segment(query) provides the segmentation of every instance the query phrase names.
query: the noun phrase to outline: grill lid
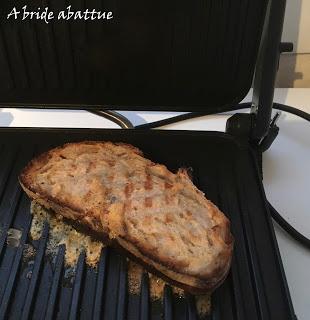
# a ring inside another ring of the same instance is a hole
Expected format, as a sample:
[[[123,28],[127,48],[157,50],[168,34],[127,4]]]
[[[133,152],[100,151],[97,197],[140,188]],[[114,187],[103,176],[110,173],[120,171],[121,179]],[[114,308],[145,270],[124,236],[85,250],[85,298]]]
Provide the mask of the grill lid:
[[[210,108],[223,110],[226,105],[240,102],[251,87],[268,0],[251,1],[247,0],[233,1],[229,0],[165,1],[147,1],[143,0],[123,1],[110,0],[74,1],[72,10],[94,9],[113,12],[113,19],[108,20],[82,21],[65,21],[54,19],[48,25],[43,21],[5,19],[14,6],[19,10],[23,7],[19,1],[1,1],[0,44],[0,105],[53,105],[58,107],[81,108],[93,107],[134,110],[152,110],[201,111]],[[27,1],[27,11],[47,7],[56,14],[68,6],[65,0],[44,1],[40,0]]]

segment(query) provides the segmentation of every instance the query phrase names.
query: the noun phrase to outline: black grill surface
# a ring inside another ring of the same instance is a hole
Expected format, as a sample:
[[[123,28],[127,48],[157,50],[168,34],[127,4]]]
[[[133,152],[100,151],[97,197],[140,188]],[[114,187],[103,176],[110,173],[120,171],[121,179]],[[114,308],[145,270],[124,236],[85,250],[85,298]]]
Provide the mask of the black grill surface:
[[[127,263],[125,258],[111,249],[103,251],[97,270],[88,268],[84,262],[85,255],[80,255],[74,277],[68,280],[64,264],[65,247],[60,247],[57,256],[52,258],[45,255],[49,225],[45,225],[41,239],[33,242],[27,234],[31,224],[30,201],[20,188],[17,177],[23,166],[36,154],[65,142],[88,140],[105,140],[129,142],[142,149],[146,156],[154,161],[167,165],[173,171],[180,167],[192,168],[194,183],[205,192],[206,196],[220,207],[231,220],[232,232],[235,238],[235,250],[230,274],[224,284],[212,294],[212,311],[208,319],[218,320],[243,319],[247,320],[264,319],[293,319],[293,311],[277,245],[267,208],[263,189],[254,156],[248,146],[240,144],[233,138],[225,134],[208,132],[161,131],[66,129],[0,129],[0,201],[0,319],[180,319],[198,319],[193,297],[178,298],[173,296],[170,288],[166,286],[163,302],[152,302],[149,297],[148,274],[143,275],[140,295],[130,295],[127,290]],[[15,247],[7,243],[7,232],[11,227],[22,231],[19,246]],[[30,242],[36,249],[36,254],[30,264],[23,255],[23,249]]]

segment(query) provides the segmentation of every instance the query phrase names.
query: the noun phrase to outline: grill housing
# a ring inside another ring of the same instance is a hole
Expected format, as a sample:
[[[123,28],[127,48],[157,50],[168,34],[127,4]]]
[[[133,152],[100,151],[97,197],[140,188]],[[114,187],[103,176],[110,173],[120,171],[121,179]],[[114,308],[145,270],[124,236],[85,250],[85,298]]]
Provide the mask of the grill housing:
[[[237,121],[236,126],[242,133],[251,124],[244,140],[251,140],[252,146],[263,138],[269,131],[275,78],[279,56],[281,34],[286,0],[235,0],[160,1],[76,0],[73,9],[84,10],[87,5],[100,9],[112,10],[117,18],[110,24],[77,22],[71,23],[60,22],[48,24],[5,20],[6,15],[14,5],[21,6],[21,0],[3,1],[0,6],[0,105],[7,106],[79,109],[107,109],[181,111],[206,111],[219,112],[243,99],[254,79],[253,110],[246,123]],[[151,302],[148,297],[148,278],[144,275],[140,296],[130,296],[126,290],[126,261],[111,249],[102,256],[97,273],[85,266],[82,254],[72,283],[64,279],[63,246],[54,261],[50,261],[44,256],[48,226],[41,240],[32,244],[38,249],[32,265],[23,263],[23,247],[29,240],[27,236],[30,225],[29,201],[21,191],[17,179],[20,169],[37,153],[69,141],[98,140],[124,141],[137,146],[153,161],[165,164],[172,170],[182,167],[192,167],[195,184],[229,216],[236,242],[231,271],[226,281],[213,295],[211,319],[264,319],[294,319],[294,314],[268,209],[254,152],[248,144],[226,134],[208,132],[144,131],[9,128],[0,130],[1,155],[0,182],[0,319],[76,319],[162,319],[197,319],[192,296],[175,300],[167,286],[162,304]],[[49,6],[54,10],[65,9],[68,0],[28,0],[28,9]],[[6,245],[7,232],[11,227],[23,231],[18,248]]]

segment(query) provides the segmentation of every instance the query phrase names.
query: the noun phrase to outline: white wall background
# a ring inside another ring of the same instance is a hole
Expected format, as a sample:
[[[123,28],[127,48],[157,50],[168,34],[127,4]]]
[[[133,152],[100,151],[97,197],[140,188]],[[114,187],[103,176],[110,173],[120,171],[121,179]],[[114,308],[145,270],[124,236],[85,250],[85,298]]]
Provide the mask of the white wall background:
[[[283,37],[283,41],[288,41],[294,43],[294,52],[301,53],[310,53],[310,0],[287,0],[285,20],[284,24]]]

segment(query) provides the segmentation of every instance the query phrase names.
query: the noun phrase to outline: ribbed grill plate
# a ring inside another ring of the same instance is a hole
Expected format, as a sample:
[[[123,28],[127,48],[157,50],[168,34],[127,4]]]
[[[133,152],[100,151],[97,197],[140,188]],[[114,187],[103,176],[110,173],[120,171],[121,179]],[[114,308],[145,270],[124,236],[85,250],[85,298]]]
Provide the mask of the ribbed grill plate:
[[[197,319],[196,311],[193,297],[177,298],[172,295],[170,288],[166,287],[163,302],[152,302],[149,298],[148,276],[143,276],[140,296],[129,295],[127,288],[127,260],[112,249],[105,250],[101,257],[97,271],[86,266],[83,253],[79,258],[74,278],[65,280],[64,247],[60,247],[57,256],[52,259],[46,257],[45,252],[48,233],[48,224],[44,228],[43,236],[37,241],[32,241],[32,245],[36,248],[36,254],[31,263],[24,258],[23,249],[31,240],[27,234],[31,223],[30,202],[19,186],[18,175],[23,166],[36,154],[42,151],[69,141],[98,140],[121,141],[131,143],[144,151],[146,157],[166,165],[173,171],[180,167],[192,168],[194,183],[229,216],[235,241],[235,248],[231,271],[226,281],[212,296],[212,312],[209,319],[217,320],[242,319],[246,320],[264,319],[292,319],[293,312],[275,238],[267,209],[261,182],[253,155],[248,147],[237,143],[233,138],[225,134],[217,133],[173,131],[143,131],[71,129],[10,129],[0,129],[0,201],[0,319],[168,319]],[[21,230],[22,234],[19,247],[8,246],[6,240],[9,228]]]

